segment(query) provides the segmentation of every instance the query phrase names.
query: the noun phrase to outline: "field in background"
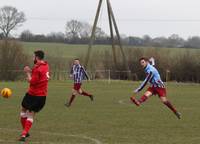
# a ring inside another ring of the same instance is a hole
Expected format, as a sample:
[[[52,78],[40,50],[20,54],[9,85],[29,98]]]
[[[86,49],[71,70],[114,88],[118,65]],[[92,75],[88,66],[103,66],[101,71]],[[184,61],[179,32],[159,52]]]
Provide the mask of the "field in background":
[[[32,54],[34,50],[42,49],[43,50],[49,55],[53,56],[57,56],[65,58],[75,58],[81,55],[85,55],[87,51],[88,47],[88,45],[72,45],[60,43],[49,43],[31,42],[23,42],[22,44],[24,49],[26,53],[31,54]],[[98,50],[97,49],[101,51],[109,48],[109,46],[105,46],[101,45],[102,46],[94,46],[94,50]]]
[[[72,45],[60,43],[49,43],[31,42],[22,42],[23,47],[26,53],[32,55],[33,51],[36,50],[41,49],[48,53],[46,54],[52,56],[57,56],[70,59],[86,55],[88,47],[88,45]],[[199,51],[199,49],[175,48],[155,48],[159,51],[163,52],[164,55],[166,52],[170,52],[170,54],[185,53],[183,52],[189,51],[192,53],[200,52]],[[111,51],[112,50],[110,45],[96,45],[92,47],[92,52],[97,52],[95,51],[101,52],[105,52],[103,51],[107,50]],[[139,48],[137,47],[125,46],[123,47],[126,48]],[[145,47],[138,47],[141,48],[145,50],[145,51],[149,49],[149,48]],[[151,49],[156,49],[154,48],[150,48],[151,51]]]
[[[167,83],[168,97],[172,102],[179,109],[183,116],[181,120],[179,120],[161,103],[157,97],[153,97],[146,102],[143,106],[137,107],[129,103],[129,96],[131,95],[132,91],[140,83],[134,83],[130,81],[112,81],[110,85],[105,81],[93,81],[84,83],[84,88],[95,95],[95,101],[91,102],[87,97],[80,96],[76,98],[71,108],[64,107],[65,99],[70,96],[71,90],[71,81],[59,82],[51,81],[49,85],[49,94],[45,108],[38,114],[32,129],[31,132],[30,144],[112,144],[196,144],[200,143],[200,120],[199,104],[200,98],[199,84]],[[4,99],[0,96],[0,143],[3,144],[17,143],[16,139],[17,139],[20,133],[19,113],[20,103],[27,87],[27,83],[19,82],[1,82],[0,89],[4,87],[10,87],[13,91],[13,96],[9,99]]]

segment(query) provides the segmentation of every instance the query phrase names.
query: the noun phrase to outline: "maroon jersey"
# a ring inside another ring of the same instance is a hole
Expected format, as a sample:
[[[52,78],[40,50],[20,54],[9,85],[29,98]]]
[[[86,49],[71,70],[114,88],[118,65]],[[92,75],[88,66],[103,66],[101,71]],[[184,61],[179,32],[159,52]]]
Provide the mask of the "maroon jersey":
[[[43,62],[39,62],[35,64],[32,70],[31,81],[30,79],[30,84],[29,88],[28,93],[29,94],[33,96],[46,96],[47,94],[48,83],[49,75],[49,67],[47,62],[41,61]]]

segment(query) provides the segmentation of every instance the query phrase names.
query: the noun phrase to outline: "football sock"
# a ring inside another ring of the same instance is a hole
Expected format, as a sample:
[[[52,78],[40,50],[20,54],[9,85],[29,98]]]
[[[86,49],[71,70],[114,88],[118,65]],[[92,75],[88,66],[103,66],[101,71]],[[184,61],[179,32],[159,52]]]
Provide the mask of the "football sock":
[[[88,96],[92,96],[92,95],[84,91],[82,91],[81,95]]]
[[[147,96],[143,95],[138,101],[141,103],[145,102],[148,98]]]
[[[173,105],[168,101],[162,103],[166,104],[165,105],[175,113],[177,112],[177,111]]]
[[[29,115],[27,118],[27,120],[26,120],[24,129],[22,133],[22,137],[26,137],[27,134],[31,128],[33,123],[33,117]]]
[[[21,112],[20,115],[20,119],[23,130],[24,129],[27,118],[26,112]]]
[[[75,97],[75,95],[72,95],[70,99],[68,104],[69,104],[70,106],[73,101]]]
[[[134,97],[130,97],[130,99],[135,105],[139,106],[140,104],[140,102]]]

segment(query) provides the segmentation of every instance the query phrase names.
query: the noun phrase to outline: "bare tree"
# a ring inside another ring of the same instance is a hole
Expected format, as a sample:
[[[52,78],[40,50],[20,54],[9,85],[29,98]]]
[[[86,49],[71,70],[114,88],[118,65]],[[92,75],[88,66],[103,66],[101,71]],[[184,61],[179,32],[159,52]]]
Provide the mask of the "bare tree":
[[[34,35],[28,30],[24,30],[21,34],[20,36],[20,40],[25,41],[31,41],[33,39]]]
[[[25,16],[26,15],[22,12],[20,12],[14,7],[9,6],[5,6],[1,8],[0,9],[0,29],[2,32],[5,38],[8,38],[11,31],[18,28],[19,27],[26,21]]]
[[[99,27],[97,27],[95,33],[95,37],[98,38],[103,38],[107,37],[107,34]]]
[[[85,22],[82,22],[82,29],[80,34],[81,38],[90,38],[91,30],[92,32],[92,27],[89,23]]]
[[[66,23],[66,34],[67,38],[71,39],[75,39],[80,37],[80,33],[82,29],[82,23],[76,20],[72,20]]]

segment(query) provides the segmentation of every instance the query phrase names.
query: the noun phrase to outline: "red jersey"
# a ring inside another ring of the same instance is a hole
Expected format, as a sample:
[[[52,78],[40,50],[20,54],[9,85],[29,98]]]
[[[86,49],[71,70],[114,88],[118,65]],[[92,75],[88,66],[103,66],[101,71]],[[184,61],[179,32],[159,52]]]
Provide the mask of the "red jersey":
[[[30,79],[30,84],[29,88],[28,93],[29,94],[33,96],[46,96],[47,94],[48,83],[49,75],[49,67],[47,62],[41,61],[43,62],[37,62],[32,69],[31,80]]]

